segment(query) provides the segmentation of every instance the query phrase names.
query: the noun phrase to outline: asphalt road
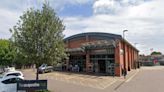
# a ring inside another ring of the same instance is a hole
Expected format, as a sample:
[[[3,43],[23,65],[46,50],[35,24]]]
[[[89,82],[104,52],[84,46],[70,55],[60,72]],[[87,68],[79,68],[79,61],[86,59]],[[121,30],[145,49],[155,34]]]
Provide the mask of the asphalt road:
[[[118,88],[113,91],[116,92],[164,92],[164,68],[160,66],[155,66],[157,67],[145,67],[141,69],[140,70],[140,71],[134,78],[127,82],[127,81],[121,84]]]
[[[114,82],[113,79],[112,79],[104,77],[98,77],[94,78],[93,76],[89,76],[85,75],[86,76],[80,75],[71,75],[56,73],[55,72],[53,73],[41,74],[40,77],[42,79],[48,79],[48,89],[52,90],[52,92],[164,92],[164,67],[158,66],[156,67],[145,67],[140,69],[139,72],[138,72],[134,74],[126,80],[118,78],[116,78]],[[26,71],[24,72],[26,80],[27,79],[35,79],[35,74],[30,71]],[[112,82],[113,82],[112,85],[108,85]],[[106,84],[107,82],[108,84]]]
[[[48,81],[48,89],[52,91],[53,92],[102,92],[102,89],[105,92],[104,89],[108,88],[111,85],[118,80],[116,79],[118,78],[114,78],[110,76],[97,76],[81,74],[58,72],[54,72],[50,73],[40,74],[39,77],[41,79],[47,79]],[[36,76],[34,71],[30,70],[23,70],[23,73],[25,77],[25,79],[29,79],[31,80],[35,79],[35,75]]]

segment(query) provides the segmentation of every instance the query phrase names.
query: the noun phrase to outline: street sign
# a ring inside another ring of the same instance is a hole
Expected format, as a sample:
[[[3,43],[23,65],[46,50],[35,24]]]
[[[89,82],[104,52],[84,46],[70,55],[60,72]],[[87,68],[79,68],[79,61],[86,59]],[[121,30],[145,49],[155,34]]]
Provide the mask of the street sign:
[[[38,90],[47,90],[47,80],[25,80],[17,82],[17,92],[23,92],[21,91],[26,92],[32,92]]]

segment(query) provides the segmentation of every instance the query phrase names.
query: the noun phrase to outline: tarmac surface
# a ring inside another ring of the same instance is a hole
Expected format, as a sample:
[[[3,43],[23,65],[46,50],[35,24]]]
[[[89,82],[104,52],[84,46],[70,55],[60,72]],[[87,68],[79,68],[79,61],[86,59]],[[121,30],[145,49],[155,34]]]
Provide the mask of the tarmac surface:
[[[126,77],[126,79],[123,78],[125,77],[121,77],[103,76],[99,76],[82,74],[78,74],[66,72],[56,72],[41,74],[39,75],[40,79],[47,79],[48,81],[48,89],[52,91],[53,92],[163,92],[162,90],[164,83],[164,67],[162,66],[156,66],[152,67],[143,67],[140,69],[130,71]],[[36,74],[35,74],[34,70],[30,69],[26,70],[23,70],[23,74],[25,75],[25,79],[35,79]]]

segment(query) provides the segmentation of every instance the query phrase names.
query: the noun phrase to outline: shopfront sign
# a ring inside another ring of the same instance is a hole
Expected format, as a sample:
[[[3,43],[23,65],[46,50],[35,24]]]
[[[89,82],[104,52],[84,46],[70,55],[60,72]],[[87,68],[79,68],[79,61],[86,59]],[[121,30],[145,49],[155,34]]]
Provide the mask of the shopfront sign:
[[[25,92],[28,92],[33,91],[31,92],[38,90],[47,90],[47,80],[25,80],[17,82],[17,92],[23,92],[21,91]]]

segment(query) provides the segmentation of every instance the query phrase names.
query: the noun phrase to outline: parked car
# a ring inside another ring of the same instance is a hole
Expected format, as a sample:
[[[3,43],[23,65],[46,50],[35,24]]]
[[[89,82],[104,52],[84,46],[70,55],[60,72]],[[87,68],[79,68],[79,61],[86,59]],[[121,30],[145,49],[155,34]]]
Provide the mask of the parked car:
[[[15,71],[15,67],[8,67],[10,66],[4,67],[6,66],[1,66],[0,69],[0,74],[4,72]]]
[[[17,83],[18,81],[22,81],[24,78],[20,76],[7,76],[9,77],[1,78],[0,79],[0,92],[17,92]]]
[[[15,67],[8,67],[4,69],[6,71],[4,72],[15,71]]]
[[[2,67],[0,67],[0,73],[1,75],[4,71]]]
[[[54,70],[57,71],[62,71],[62,65],[63,64],[59,63],[55,66],[54,65]]]
[[[4,72],[4,73],[0,75],[0,79],[1,77],[2,79],[7,77],[10,76],[19,76],[23,78],[24,80],[24,76],[22,72],[20,71],[10,71],[8,72]]]
[[[39,68],[39,73],[41,73],[52,72],[53,70],[53,66],[49,66],[46,64],[42,64]]]

